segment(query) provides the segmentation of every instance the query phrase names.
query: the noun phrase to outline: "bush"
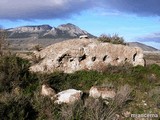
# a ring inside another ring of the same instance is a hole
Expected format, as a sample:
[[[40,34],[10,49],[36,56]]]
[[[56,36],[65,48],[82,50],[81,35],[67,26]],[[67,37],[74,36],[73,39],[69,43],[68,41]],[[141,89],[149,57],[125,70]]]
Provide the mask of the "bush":
[[[15,97],[11,98],[7,101],[4,102],[6,103],[2,103],[1,101],[0,106],[0,116],[1,120],[35,120],[36,116],[37,116],[37,112],[33,109],[33,107],[30,102],[29,98],[22,96],[20,97]]]
[[[102,34],[98,39],[99,41],[104,42],[108,42],[114,44],[119,44],[126,45],[126,43],[124,41],[123,37],[120,37],[116,34],[112,35],[114,36]]]
[[[154,73],[158,76],[160,77],[160,66],[156,64],[151,64],[153,65],[148,66],[149,70],[153,72],[151,73]]]
[[[85,112],[85,108],[84,105],[82,101],[77,101],[76,103],[69,105],[64,104],[62,105],[60,110],[62,111],[60,111],[61,119],[66,120],[81,120],[86,119],[84,115],[86,111]]]
[[[16,55],[13,55],[9,56],[4,56],[0,58],[0,91],[3,92],[1,91],[12,92],[10,91],[18,86],[22,88],[28,87],[26,86],[30,84],[36,79],[35,76],[28,71],[29,67],[30,66],[29,61],[25,60],[15,56]]]
[[[52,100],[48,97],[44,97],[39,94],[39,92],[35,92],[34,96],[32,98],[32,104],[34,109],[38,112],[37,117],[38,120],[48,120],[46,119],[53,120],[60,120],[60,113],[61,105],[55,105],[53,100]]]

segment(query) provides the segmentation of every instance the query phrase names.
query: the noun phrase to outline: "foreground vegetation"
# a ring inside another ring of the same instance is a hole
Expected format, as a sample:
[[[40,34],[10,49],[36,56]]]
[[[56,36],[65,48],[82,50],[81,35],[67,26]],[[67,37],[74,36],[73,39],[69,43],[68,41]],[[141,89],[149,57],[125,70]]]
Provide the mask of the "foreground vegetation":
[[[145,67],[139,66],[134,67],[130,65],[120,66],[108,66],[103,72],[91,71],[79,71],[71,74],[67,74],[60,72],[55,72],[51,74],[32,73],[28,71],[30,65],[29,61],[20,58],[13,55],[0,57],[0,118],[3,120],[30,120],[39,119],[68,120],[103,120],[107,119],[108,120],[113,119],[117,115],[124,117],[124,113],[127,111],[134,114],[147,113],[160,114],[160,66],[154,64]],[[107,86],[115,89],[121,96],[117,97],[113,100],[96,100],[91,98],[87,98],[84,96],[83,100],[71,105],[55,105],[49,98],[41,96],[39,93],[41,89],[41,85],[44,83],[47,83],[58,92],[67,89],[72,88],[82,90],[87,94],[92,85],[98,85]]]

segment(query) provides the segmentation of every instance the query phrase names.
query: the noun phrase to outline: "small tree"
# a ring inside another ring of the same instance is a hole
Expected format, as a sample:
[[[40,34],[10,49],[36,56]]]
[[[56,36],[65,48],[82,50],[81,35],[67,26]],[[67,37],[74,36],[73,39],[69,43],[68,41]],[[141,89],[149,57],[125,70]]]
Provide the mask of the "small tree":
[[[119,37],[118,34],[115,34],[111,36],[112,35],[101,34],[103,35],[99,35],[101,36],[98,38],[99,41],[104,42],[108,42],[114,44],[119,44],[126,45],[126,43],[124,41],[123,37]]]
[[[99,41],[104,42],[109,42],[110,44],[111,40],[111,36],[109,35],[104,34],[100,35],[100,37],[98,39]]]

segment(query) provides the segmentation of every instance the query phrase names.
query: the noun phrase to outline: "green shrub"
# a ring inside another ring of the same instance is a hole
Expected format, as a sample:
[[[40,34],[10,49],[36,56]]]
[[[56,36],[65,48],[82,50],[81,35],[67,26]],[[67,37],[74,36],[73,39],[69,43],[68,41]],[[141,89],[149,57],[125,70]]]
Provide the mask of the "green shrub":
[[[28,70],[30,65],[28,61],[15,56],[16,55],[13,55],[9,56],[4,56],[0,58],[0,91],[12,92],[10,91],[18,86],[22,88],[28,87],[26,86],[32,83],[35,79],[35,75],[31,74]]]
[[[159,74],[160,70],[158,65],[152,65],[144,67],[142,66],[136,66],[134,67],[130,65],[114,66],[109,65],[106,69],[103,74],[105,75],[105,80],[109,81],[108,82],[108,83],[112,83],[113,86],[118,86],[126,84],[128,84],[135,87],[135,89],[139,89],[143,91],[143,92],[147,91],[155,86],[160,84],[160,76]],[[105,82],[104,79],[103,82]]]
[[[40,84],[48,84],[58,92],[63,90],[66,89],[67,89],[71,86],[67,86],[66,81],[67,74],[60,72],[53,72],[55,73],[47,74],[39,74],[37,75],[40,82]]]
[[[148,66],[149,70],[153,73],[155,73],[159,78],[160,76],[160,66],[156,64],[151,64],[153,65]]]
[[[105,77],[106,76],[102,73],[100,73],[96,71],[77,71],[77,72],[70,74],[63,73],[61,72],[57,72],[50,74],[44,74],[38,75],[41,82],[42,80],[42,83],[46,83],[48,84],[57,91],[60,91],[71,88],[83,90],[87,90],[91,88],[91,86],[95,85],[102,84],[102,82]]]
[[[100,73],[96,71],[78,71],[72,74],[69,74],[67,78],[67,81],[70,81],[70,83],[72,86],[72,88],[84,90],[86,90],[90,89],[93,85],[97,85],[102,84],[102,82],[105,77],[106,76],[102,73]]]

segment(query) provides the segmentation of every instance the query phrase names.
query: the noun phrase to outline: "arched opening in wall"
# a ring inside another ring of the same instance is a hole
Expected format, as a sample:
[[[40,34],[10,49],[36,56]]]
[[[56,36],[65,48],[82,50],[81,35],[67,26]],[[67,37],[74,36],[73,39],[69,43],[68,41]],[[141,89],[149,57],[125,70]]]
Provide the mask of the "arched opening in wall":
[[[72,58],[68,61],[72,62],[74,59]]]
[[[93,57],[90,59],[94,62],[96,59],[95,55],[94,57]]]
[[[120,59],[118,57],[114,60],[118,61]]]
[[[86,60],[86,55],[84,54],[83,56],[79,57],[78,61],[79,59],[79,62],[84,60],[85,58]]]
[[[134,62],[137,54],[136,52],[133,56],[133,60]]]
[[[108,55],[106,55],[103,57],[103,61],[105,61],[107,59]]]
[[[68,54],[64,54],[58,58],[57,61],[60,62],[65,61],[71,58],[72,57]]]

